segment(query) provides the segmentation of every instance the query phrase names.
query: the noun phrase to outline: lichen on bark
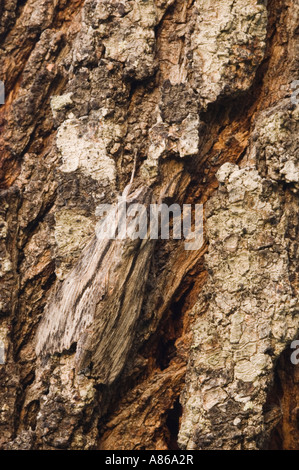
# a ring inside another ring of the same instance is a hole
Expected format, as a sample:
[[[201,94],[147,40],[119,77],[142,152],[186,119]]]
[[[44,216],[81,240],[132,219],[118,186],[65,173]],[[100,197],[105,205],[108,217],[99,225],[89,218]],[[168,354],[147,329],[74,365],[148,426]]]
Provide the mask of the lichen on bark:
[[[119,0],[28,0],[20,2],[6,0],[0,3],[0,79],[5,83],[5,103],[0,109],[0,448],[5,449],[240,449],[299,448],[296,424],[298,397],[296,368],[289,364],[290,343],[298,337],[298,102],[295,86],[298,80],[298,4],[293,0]],[[149,204],[154,201],[183,204],[205,204],[205,244],[198,251],[186,251],[182,240],[165,240],[103,243],[94,234],[99,221],[96,210],[99,204],[113,204],[126,192],[134,201]]]

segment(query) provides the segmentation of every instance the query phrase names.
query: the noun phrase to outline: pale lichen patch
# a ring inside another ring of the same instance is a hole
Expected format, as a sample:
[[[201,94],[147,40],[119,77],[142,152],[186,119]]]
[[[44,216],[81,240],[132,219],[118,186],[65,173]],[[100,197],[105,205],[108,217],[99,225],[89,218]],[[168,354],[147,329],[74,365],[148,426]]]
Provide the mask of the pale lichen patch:
[[[59,129],[57,135],[57,146],[61,154],[63,162],[60,168],[60,170],[67,173],[70,172],[74,172],[80,169],[84,173],[92,177],[97,180],[106,180],[113,182],[115,178],[115,165],[114,160],[107,155],[105,142],[100,138],[94,141],[88,139],[84,136],[80,136],[80,122],[74,119],[67,119]]]
[[[257,67],[264,56],[267,27],[267,6],[257,1],[231,0],[221,0],[215,3],[205,0],[196,0],[195,5],[197,13],[195,17],[195,27],[191,37],[190,46],[192,53],[193,73],[197,72],[197,76],[194,75],[194,81],[198,83],[202,103],[205,107],[209,102],[215,101],[220,95],[248,89],[253,81]]]
[[[251,438],[263,425],[263,405],[267,386],[271,381],[274,360],[297,333],[298,328],[295,315],[298,310],[298,301],[294,294],[289,277],[288,241],[286,237],[287,217],[281,214],[282,201],[280,192],[266,192],[269,184],[254,167],[241,168],[228,163],[219,169],[217,176],[221,184],[218,191],[206,204],[206,231],[210,243],[206,261],[209,272],[209,280],[201,296],[209,295],[209,309],[202,313],[202,298],[198,303],[198,317],[193,326],[194,334],[190,362],[192,366],[187,375],[186,389],[183,396],[184,410],[179,437],[180,445],[186,449],[199,448],[204,441],[206,448],[213,448],[214,427],[221,422],[222,433],[227,443],[227,448],[237,448],[239,434],[231,431],[229,422],[239,419],[243,412],[249,413],[244,422],[238,422],[238,428],[244,437],[243,445],[246,449],[257,448]],[[230,408],[229,421],[223,415],[223,410]],[[212,384],[206,397],[206,383]],[[191,424],[196,413],[196,425]],[[211,440],[205,442],[206,436],[211,436]],[[275,219],[275,224],[270,222]]]
[[[51,108],[53,115],[59,111],[73,104],[72,97],[73,93],[66,93],[66,94],[58,96],[53,96],[52,95],[50,105],[51,103]]]

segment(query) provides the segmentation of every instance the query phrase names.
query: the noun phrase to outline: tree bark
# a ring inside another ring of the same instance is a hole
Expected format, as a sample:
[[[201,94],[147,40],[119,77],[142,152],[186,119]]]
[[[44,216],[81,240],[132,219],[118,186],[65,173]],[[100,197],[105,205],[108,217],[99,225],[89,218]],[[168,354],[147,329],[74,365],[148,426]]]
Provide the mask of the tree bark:
[[[298,337],[298,82],[298,4],[293,0],[72,0],[0,0],[0,80],[5,84],[5,102],[0,108],[0,449],[122,449],[126,450],[179,449],[299,449],[299,367],[291,362],[292,344]],[[147,211],[151,203],[204,205],[205,242],[199,250],[185,250],[184,240],[102,240],[95,234],[99,226],[98,205],[113,204],[126,196],[129,202],[144,204]]]

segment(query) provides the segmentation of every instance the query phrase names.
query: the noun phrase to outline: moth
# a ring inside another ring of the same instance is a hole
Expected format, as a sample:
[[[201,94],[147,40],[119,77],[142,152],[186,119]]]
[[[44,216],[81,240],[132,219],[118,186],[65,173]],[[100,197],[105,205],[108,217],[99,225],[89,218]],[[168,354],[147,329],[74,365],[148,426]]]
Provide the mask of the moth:
[[[76,349],[75,358],[77,374],[88,368],[99,383],[110,385],[117,378],[125,363],[135,335],[135,328],[140,314],[150,267],[155,241],[146,236],[144,239],[112,238],[101,237],[99,232],[92,239],[83,251],[77,263],[64,280],[57,287],[46,307],[36,335],[36,354],[43,357],[69,350],[75,345]],[[149,208],[152,200],[152,190],[146,186],[141,186],[130,193],[131,185],[127,185],[122,195],[128,205],[137,203]],[[112,211],[107,217],[113,217]]]

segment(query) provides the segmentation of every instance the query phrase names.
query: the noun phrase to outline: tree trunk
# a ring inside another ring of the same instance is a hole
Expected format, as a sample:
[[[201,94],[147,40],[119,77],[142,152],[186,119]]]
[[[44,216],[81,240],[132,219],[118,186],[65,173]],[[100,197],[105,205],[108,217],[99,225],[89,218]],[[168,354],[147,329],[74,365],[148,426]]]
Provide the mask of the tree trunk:
[[[299,449],[299,369],[291,359],[298,333],[298,97],[298,3],[293,0],[19,0],[0,0],[0,79],[5,84],[5,102],[0,108],[0,441],[0,449],[100,449],[149,450],[156,449]],[[184,239],[102,239],[99,235],[100,220],[97,207],[125,200],[144,205],[146,212],[153,203],[204,205],[204,242],[200,248],[187,251]]]

